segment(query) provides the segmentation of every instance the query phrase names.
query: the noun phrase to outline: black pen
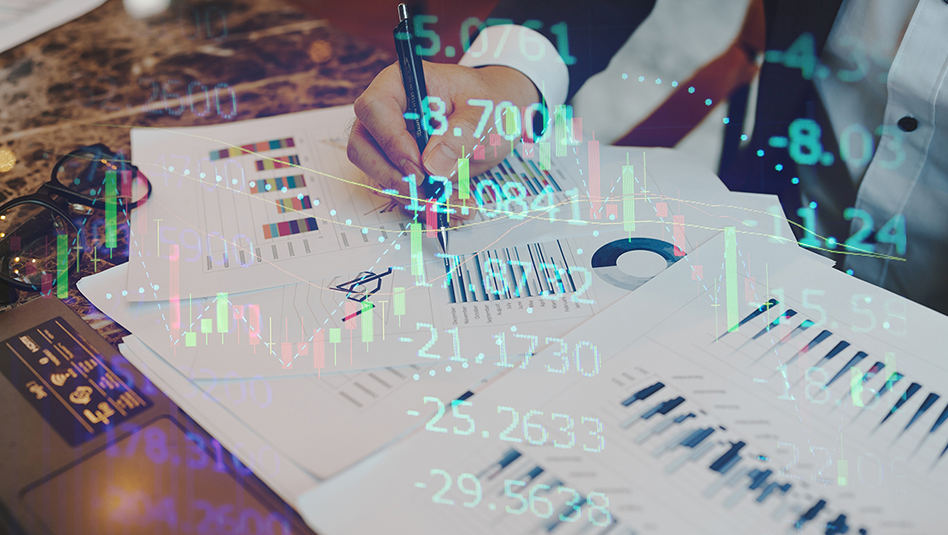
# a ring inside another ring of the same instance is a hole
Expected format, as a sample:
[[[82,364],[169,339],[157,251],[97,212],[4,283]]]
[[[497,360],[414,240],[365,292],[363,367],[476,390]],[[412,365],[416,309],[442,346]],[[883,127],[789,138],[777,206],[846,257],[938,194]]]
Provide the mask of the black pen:
[[[399,23],[393,31],[398,61],[406,94],[407,105],[406,118],[418,145],[420,155],[424,152],[429,140],[429,135],[422,106],[427,96],[422,61],[416,52],[416,44],[411,27],[406,4],[402,3],[398,5]],[[444,207],[439,207],[445,213],[437,212],[438,239],[444,253],[447,249],[448,241],[447,201]],[[423,178],[422,190],[428,199],[434,201],[441,198],[445,185],[440,182],[432,183],[427,174]]]

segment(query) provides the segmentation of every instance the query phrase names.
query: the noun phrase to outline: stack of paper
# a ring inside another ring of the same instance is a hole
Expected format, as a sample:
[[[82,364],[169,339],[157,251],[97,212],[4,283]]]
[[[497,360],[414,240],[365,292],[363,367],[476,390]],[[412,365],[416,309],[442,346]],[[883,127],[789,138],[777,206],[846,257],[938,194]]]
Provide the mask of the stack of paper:
[[[400,210],[363,186],[365,179],[346,160],[343,141],[352,108],[344,107],[215,127],[133,131],[133,158],[154,184],[153,198],[133,215],[130,263],[80,281],[80,289],[95,305],[133,333],[121,351],[322,533],[354,532],[343,527],[357,516],[363,532],[394,520],[430,532],[458,529],[517,531],[558,528],[548,524],[554,504],[580,530],[612,530],[613,518],[628,518],[635,530],[676,532],[678,519],[660,521],[674,495],[713,519],[718,512],[706,498],[681,494],[678,480],[648,476],[651,487],[626,481],[620,491],[617,480],[656,463],[623,441],[653,447],[700,425],[716,428],[714,439],[687,449],[703,454],[664,469],[672,475],[729,443],[744,419],[761,420],[759,394],[786,378],[787,390],[775,394],[798,400],[789,388],[812,362],[799,357],[781,371],[774,367],[788,350],[828,323],[840,296],[827,297],[844,285],[878,296],[885,293],[834,272],[822,259],[797,247],[774,197],[729,193],[716,177],[674,151],[602,148],[594,141],[523,147],[492,172],[464,179],[481,208],[472,221],[452,234],[448,253]],[[785,307],[796,299],[818,314],[807,327],[786,333],[782,323],[751,340],[745,333],[782,313],[795,318]],[[693,349],[725,362],[711,398],[697,400],[686,377],[708,375]],[[806,515],[792,498],[802,485],[778,491],[755,463],[754,473],[771,501],[789,504],[775,524]],[[799,437],[819,430],[821,447],[843,437],[809,422],[788,434],[796,449],[811,447]],[[787,454],[777,431],[761,429],[767,437],[752,446],[769,460]],[[612,398],[650,381],[665,390],[624,406]],[[762,378],[734,364],[754,350],[772,348],[755,366],[769,366]],[[867,361],[819,390],[828,395],[858,367],[867,381],[882,374]],[[347,506],[358,496],[378,506],[380,515],[353,515]],[[749,312],[773,300],[774,304],[719,341],[711,342]],[[833,288],[797,289],[796,280],[818,281],[844,279]],[[818,523],[842,506],[835,502],[812,512]],[[653,458],[680,457],[682,445],[675,443]],[[825,459],[850,463],[840,448]],[[788,405],[775,407],[774,423],[785,417]],[[896,307],[919,308],[886,294]],[[834,320],[847,327],[853,314]],[[654,335],[656,348],[641,341]],[[825,481],[832,462],[819,472]]]

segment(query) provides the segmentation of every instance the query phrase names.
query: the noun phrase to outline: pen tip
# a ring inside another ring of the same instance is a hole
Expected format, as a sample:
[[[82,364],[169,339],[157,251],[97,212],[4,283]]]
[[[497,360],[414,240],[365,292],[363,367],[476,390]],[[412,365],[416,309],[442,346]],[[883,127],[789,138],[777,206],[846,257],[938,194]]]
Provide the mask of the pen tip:
[[[404,21],[408,19],[408,6],[404,3],[400,3],[397,7],[399,18],[400,21]]]

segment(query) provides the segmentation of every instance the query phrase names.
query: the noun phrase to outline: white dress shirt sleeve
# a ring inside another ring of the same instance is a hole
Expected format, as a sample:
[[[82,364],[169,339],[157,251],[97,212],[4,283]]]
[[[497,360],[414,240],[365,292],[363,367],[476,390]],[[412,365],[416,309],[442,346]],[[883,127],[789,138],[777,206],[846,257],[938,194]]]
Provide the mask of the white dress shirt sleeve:
[[[554,45],[545,37],[535,30],[522,26],[509,24],[490,26],[481,31],[459,62],[461,66],[478,67],[493,65],[505,66],[518,70],[530,79],[538,89],[550,108],[565,103],[569,82],[568,70]]]

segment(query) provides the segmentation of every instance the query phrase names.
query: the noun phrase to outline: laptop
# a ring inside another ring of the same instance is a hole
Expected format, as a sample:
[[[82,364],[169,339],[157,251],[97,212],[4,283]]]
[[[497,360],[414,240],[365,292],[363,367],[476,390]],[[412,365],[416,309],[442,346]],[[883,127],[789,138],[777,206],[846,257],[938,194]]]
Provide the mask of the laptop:
[[[0,315],[0,492],[0,532],[14,534],[118,534],[279,535],[312,533],[297,514],[234,456],[192,420],[130,364],[111,345],[57,298],[40,298]]]

